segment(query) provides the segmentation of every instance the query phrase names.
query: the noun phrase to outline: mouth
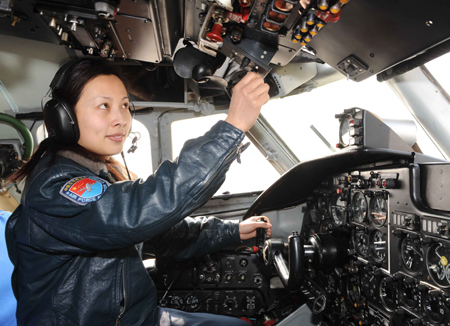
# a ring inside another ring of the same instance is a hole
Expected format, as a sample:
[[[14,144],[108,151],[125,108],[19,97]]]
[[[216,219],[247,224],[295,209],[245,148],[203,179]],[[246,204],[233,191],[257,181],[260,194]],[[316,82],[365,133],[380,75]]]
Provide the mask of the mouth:
[[[123,141],[125,137],[125,133],[115,133],[117,134],[108,135],[105,137],[115,142],[121,142]]]

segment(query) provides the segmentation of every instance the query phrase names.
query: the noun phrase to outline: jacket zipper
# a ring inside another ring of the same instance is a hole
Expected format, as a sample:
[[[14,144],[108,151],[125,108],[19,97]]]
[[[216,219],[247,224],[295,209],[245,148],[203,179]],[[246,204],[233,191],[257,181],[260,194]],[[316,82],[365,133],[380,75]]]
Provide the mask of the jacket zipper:
[[[240,154],[248,147],[249,143],[244,145],[241,144],[234,150],[228,155],[219,167],[214,173],[207,181],[203,186],[200,191],[201,191],[209,185],[216,176],[223,165],[227,164],[230,158],[231,157],[236,154],[238,155],[236,155],[238,158],[240,164]]]
[[[116,320],[116,326],[120,325],[120,320],[125,312],[126,308],[126,299],[125,280],[125,259],[124,259],[122,267],[122,283],[124,303],[123,309],[119,314]]]

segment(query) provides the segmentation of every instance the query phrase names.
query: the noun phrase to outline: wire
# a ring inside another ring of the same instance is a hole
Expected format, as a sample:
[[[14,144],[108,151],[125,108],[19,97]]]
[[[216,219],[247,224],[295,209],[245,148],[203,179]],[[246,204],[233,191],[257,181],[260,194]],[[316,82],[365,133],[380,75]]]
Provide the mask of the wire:
[[[236,247],[235,252],[236,252],[242,248],[246,249],[244,250],[246,251],[253,252],[252,248],[247,246],[241,246],[237,248]]]
[[[130,175],[129,170],[127,166],[127,165],[123,151],[122,150],[121,155],[122,157],[124,162],[128,177],[130,181],[132,180]]]
[[[186,269],[181,269],[172,281],[168,287],[166,291],[162,297],[159,302],[160,305],[161,303],[165,298],[169,292],[172,286],[175,282],[176,281],[177,281],[184,271]]]

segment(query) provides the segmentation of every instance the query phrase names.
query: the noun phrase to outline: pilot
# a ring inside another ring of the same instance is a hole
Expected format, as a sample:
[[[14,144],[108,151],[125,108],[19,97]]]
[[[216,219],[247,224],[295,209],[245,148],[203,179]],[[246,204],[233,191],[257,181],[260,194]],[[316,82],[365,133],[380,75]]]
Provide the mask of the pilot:
[[[265,228],[270,237],[270,222],[258,222],[256,216],[243,222],[224,220],[212,217],[194,218],[186,217],[210,198],[224,181],[226,171],[239,153],[244,134],[256,121],[262,105],[268,101],[268,86],[256,73],[249,73],[235,86],[227,118],[213,126],[204,136],[186,142],[177,160],[163,162],[156,172],[145,180],[129,180],[123,167],[110,156],[120,153],[131,127],[132,117],[128,95],[120,76],[114,68],[99,60],[84,59],[67,63],[57,73],[51,85],[52,97],[44,106],[44,119],[50,135],[39,146],[29,161],[10,178],[11,183],[26,179],[26,185],[19,206],[10,218],[6,227],[6,237],[9,255],[15,267],[12,279],[12,285],[18,304],[16,315],[19,325],[249,325],[239,318],[187,312],[158,307],[156,288],[143,265],[136,244],[151,239],[157,253],[181,259],[206,254],[228,245],[235,245],[256,235],[256,228]]]

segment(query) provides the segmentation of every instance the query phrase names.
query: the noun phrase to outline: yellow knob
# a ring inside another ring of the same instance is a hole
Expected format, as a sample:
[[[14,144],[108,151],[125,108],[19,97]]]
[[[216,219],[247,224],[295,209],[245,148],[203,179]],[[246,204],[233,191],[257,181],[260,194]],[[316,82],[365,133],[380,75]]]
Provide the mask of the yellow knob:
[[[442,256],[440,260],[440,261],[443,266],[447,266],[448,265],[448,261],[446,257],[444,256]]]

